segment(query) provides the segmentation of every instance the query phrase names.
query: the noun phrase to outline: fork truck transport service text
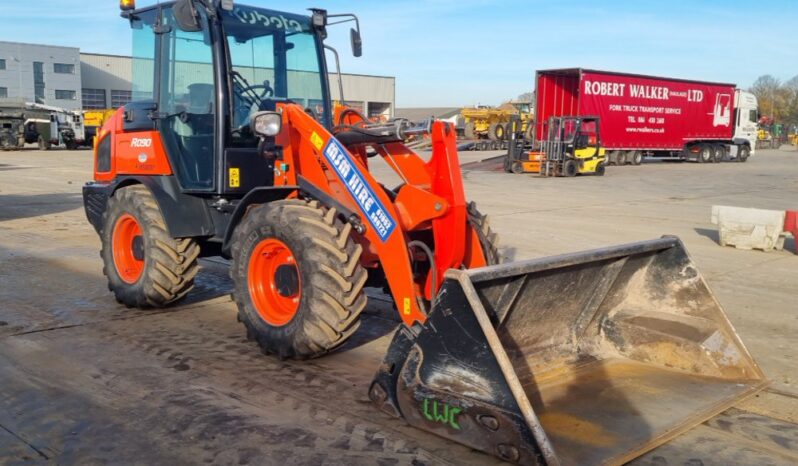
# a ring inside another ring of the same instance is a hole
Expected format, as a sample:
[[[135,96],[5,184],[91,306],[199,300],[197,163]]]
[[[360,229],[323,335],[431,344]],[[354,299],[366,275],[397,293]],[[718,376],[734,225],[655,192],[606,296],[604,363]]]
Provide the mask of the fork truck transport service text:
[[[364,286],[381,287],[391,295],[401,322],[367,392],[376,409],[404,419],[410,424],[515,463],[537,465],[621,463],[645,452],[762,388],[764,379],[679,240],[671,237],[529,261],[501,264],[487,220],[465,196],[452,124],[432,120],[414,127],[402,120],[374,124],[352,108],[332,107],[324,52],[328,26],[350,20],[353,55],[361,55],[360,27],[354,14],[335,15],[316,9],[306,16],[238,5],[229,0],[181,0],[135,9],[131,0],[123,0],[124,15],[134,34],[133,102],[116,112],[99,131],[95,148],[94,180],[83,187],[85,213],[101,238],[105,274],[116,299],[128,307],[162,307],[190,293],[202,256],[229,257],[234,299],[247,336],[266,352],[281,358],[307,359],[335,350],[357,330],[367,301]],[[405,182],[396,188],[382,185],[369,170],[371,157],[381,157]],[[405,139],[428,133],[433,152],[427,161],[406,147]]]
[[[639,164],[644,157],[666,158],[696,161],[704,163],[732,159],[743,162],[755,152],[757,112],[757,99],[753,94],[736,88],[734,84],[724,84],[574,68],[538,71],[536,75],[536,139],[540,140],[545,134],[545,122],[552,116],[575,116],[592,115],[600,117],[603,148],[607,150],[609,164]]]

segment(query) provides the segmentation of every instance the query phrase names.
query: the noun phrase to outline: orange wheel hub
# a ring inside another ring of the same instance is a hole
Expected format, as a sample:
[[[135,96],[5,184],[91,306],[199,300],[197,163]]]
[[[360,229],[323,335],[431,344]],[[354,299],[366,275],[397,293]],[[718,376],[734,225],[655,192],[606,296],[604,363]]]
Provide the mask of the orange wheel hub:
[[[262,239],[255,247],[248,264],[248,287],[251,298],[260,317],[269,324],[275,326],[282,326],[290,322],[296,314],[299,307],[301,296],[301,279],[294,255],[289,247],[280,240],[273,238]]]
[[[144,248],[142,230],[139,223],[136,218],[129,214],[123,214],[115,223],[112,235],[112,243],[114,264],[119,277],[128,284],[132,284],[138,281],[142,274],[144,267]]]

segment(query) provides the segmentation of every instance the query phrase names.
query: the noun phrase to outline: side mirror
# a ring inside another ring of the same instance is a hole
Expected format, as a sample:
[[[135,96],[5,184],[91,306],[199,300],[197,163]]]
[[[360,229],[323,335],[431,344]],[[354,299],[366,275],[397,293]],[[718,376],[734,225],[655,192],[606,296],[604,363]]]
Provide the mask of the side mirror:
[[[202,30],[200,19],[193,0],[180,0],[173,6],[173,14],[178,26],[182,31],[189,32],[197,32]]]
[[[252,118],[251,123],[251,129],[253,133],[262,138],[273,137],[277,136],[280,132],[282,128],[282,116],[279,112],[269,111],[257,112]]]
[[[362,57],[362,39],[359,30],[352,28],[350,31],[350,35],[352,51],[354,57]]]

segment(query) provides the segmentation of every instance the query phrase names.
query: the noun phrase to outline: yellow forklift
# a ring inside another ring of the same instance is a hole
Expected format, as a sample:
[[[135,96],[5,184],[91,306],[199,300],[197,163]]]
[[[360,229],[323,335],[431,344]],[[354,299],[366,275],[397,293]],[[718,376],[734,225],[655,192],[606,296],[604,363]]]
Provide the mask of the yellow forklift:
[[[542,176],[559,176],[572,177],[578,174],[594,174],[600,176],[604,175],[606,164],[606,153],[600,142],[599,118],[592,116],[554,116],[549,118],[544,127],[545,138],[537,146],[527,147],[521,138],[513,138],[510,143],[505,164],[506,171],[516,173],[538,173]]]

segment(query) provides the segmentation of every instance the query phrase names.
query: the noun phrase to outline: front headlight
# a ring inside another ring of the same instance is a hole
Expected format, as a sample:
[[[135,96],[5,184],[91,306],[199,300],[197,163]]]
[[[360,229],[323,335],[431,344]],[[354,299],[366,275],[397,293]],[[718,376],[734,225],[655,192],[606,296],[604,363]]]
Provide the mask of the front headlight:
[[[282,116],[279,112],[266,111],[255,114],[252,119],[251,128],[254,134],[263,137],[274,137],[280,133],[282,124]]]

